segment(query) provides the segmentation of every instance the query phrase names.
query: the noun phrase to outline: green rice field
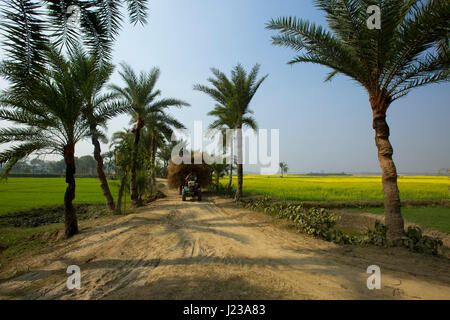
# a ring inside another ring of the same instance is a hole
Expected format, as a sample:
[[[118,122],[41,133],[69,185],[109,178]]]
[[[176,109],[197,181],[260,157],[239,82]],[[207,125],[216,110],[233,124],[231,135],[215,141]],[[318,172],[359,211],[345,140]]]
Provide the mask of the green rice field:
[[[40,207],[58,205],[62,205],[65,191],[67,185],[64,178],[8,178],[8,181],[0,181],[0,214],[4,214],[10,212],[20,211]],[[105,199],[101,191],[99,180],[95,178],[80,178],[76,180],[76,197],[73,203],[104,203]],[[114,180],[109,182],[112,194],[116,198],[118,193],[119,185],[119,181]]]

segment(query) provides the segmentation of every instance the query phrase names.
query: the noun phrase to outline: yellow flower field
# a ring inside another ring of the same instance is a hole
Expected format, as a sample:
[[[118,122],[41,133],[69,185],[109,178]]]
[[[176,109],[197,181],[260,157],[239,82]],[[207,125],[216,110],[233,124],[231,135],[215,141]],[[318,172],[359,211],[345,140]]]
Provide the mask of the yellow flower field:
[[[282,178],[278,175],[267,176],[257,175],[244,175],[244,193],[249,194],[269,195],[276,198],[287,200],[318,201],[352,201],[383,200],[383,196],[381,180],[381,176],[321,176],[299,175],[289,175]],[[449,177],[439,176],[401,176],[398,178],[401,200],[442,200],[449,199]],[[224,185],[228,180],[226,175],[221,181]],[[233,177],[233,184],[235,185],[237,177]]]

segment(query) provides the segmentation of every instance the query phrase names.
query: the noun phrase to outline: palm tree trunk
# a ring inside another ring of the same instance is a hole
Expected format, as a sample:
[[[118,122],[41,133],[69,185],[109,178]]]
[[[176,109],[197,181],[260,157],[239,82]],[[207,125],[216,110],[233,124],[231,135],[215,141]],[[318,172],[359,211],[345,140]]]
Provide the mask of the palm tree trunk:
[[[119,214],[118,215],[122,213],[121,209],[121,205],[123,194],[125,189],[126,179],[126,174],[124,174],[121,179],[121,182],[118,194],[118,197],[115,210],[115,214]]]
[[[114,213],[115,211],[114,200],[110,190],[106,176],[103,169],[104,164],[103,159],[101,155],[101,147],[98,139],[94,134],[92,137],[92,143],[94,147],[94,157],[97,163],[96,168],[97,173],[101,188],[106,200],[107,207],[110,213]]]
[[[387,241],[389,246],[395,246],[400,245],[401,238],[404,234],[404,222],[401,213],[401,206],[398,186],[397,183],[397,173],[395,165],[392,159],[393,149],[389,141],[390,131],[386,119],[386,112],[378,110],[385,110],[388,108],[373,108],[373,127],[375,131],[375,141],[378,151],[378,157],[382,173],[382,182],[384,195],[385,219],[387,230]]]
[[[232,140],[230,147],[230,156],[229,173],[229,178],[227,186],[228,191],[229,190],[231,190],[232,182],[233,164],[233,142]]]
[[[220,189],[219,188],[220,174],[220,173],[217,169],[216,174],[216,190]]]
[[[64,198],[65,226],[65,234],[67,238],[71,237],[78,233],[78,224],[75,209],[72,203],[75,197],[75,174],[76,170],[75,165],[75,155],[74,157],[75,149],[74,144],[70,144],[65,146],[64,151],[64,158],[66,166],[66,183],[68,184],[66,189]]]
[[[157,149],[155,137],[155,135],[153,132],[152,137],[152,148],[151,161],[152,165],[151,180],[151,188],[152,192],[155,191],[156,181],[156,153]]]
[[[243,190],[243,164],[242,135],[242,125],[238,125],[237,136],[237,154],[238,158],[237,171],[237,184],[235,196],[235,201],[239,201],[241,199]]]
[[[131,164],[130,191],[130,197],[132,202],[135,207],[139,206],[139,198],[136,178],[138,149],[140,138],[140,131],[142,127],[142,123],[138,120],[136,126],[137,127],[133,130],[134,132],[134,137],[135,135],[133,150],[131,157]]]
[[[167,178],[168,176],[168,165],[169,165],[168,161],[165,161],[164,159],[164,173],[163,171],[164,178]]]

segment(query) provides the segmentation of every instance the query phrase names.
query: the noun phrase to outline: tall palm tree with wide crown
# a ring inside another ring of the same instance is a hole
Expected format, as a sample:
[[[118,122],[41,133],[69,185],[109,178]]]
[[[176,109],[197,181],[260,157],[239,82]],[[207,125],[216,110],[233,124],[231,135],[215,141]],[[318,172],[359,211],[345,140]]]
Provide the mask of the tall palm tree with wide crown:
[[[100,186],[105,197],[108,210],[113,214],[116,210],[114,203],[114,199],[111,193],[106,176],[103,169],[104,163],[101,153],[101,148],[100,141],[107,142],[106,135],[101,131],[106,129],[108,120],[118,115],[127,111],[127,106],[118,102],[116,93],[102,92],[114,70],[114,66],[108,63],[100,63],[96,57],[88,54],[80,47],[76,47],[71,55],[70,67],[83,100],[83,113],[89,125],[89,132],[94,150],[94,157],[97,163],[96,167],[97,175],[100,181]]]
[[[123,100],[122,104],[127,104],[129,109],[129,113],[135,121],[135,125],[133,129],[134,137],[134,146],[131,158],[130,191],[130,195],[134,206],[139,206],[139,198],[136,180],[136,161],[139,143],[141,136],[141,130],[146,124],[146,118],[153,113],[160,114],[170,106],[180,107],[189,105],[188,103],[178,99],[170,98],[156,99],[161,95],[161,91],[154,88],[160,75],[160,70],[154,67],[149,73],[141,72],[138,76],[135,72],[129,65],[122,63],[121,65],[122,69],[119,73],[126,85],[122,88],[116,85],[111,85],[110,88],[116,93],[120,95]]]
[[[10,147],[0,153],[0,164],[6,164],[2,175],[7,176],[11,168],[20,160],[32,154],[58,154],[64,157],[66,168],[66,180],[67,186],[64,197],[65,217],[65,233],[68,238],[79,232],[76,214],[72,202],[75,197],[75,146],[79,141],[88,136],[89,126],[83,112],[83,98],[77,85],[76,79],[70,68],[71,63],[58,53],[55,48],[48,48],[46,61],[50,61],[43,76],[34,80],[28,84],[28,91],[22,91],[12,86],[0,93],[0,120],[5,120],[14,123],[14,127],[0,129],[0,144],[13,143]],[[15,70],[9,70],[15,66],[10,64],[8,69],[1,69],[2,73],[13,74]]]
[[[266,75],[259,79],[258,76],[260,65],[256,64],[248,74],[240,63],[232,69],[230,79],[222,72],[217,69],[213,68],[211,70],[215,78],[209,78],[208,81],[213,86],[209,87],[204,85],[195,85],[194,90],[204,92],[218,102],[220,106],[215,109],[222,108],[224,113],[229,112],[235,119],[236,138],[238,163],[237,168],[237,185],[235,199],[237,202],[242,197],[243,185],[243,151],[242,130],[245,125],[255,130],[258,128],[255,120],[252,116],[253,111],[249,107],[252,100],[257,91],[268,75]]]
[[[283,17],[269,22],[267,29],[278,30],[281,34],[273,37],[273,44],[297,50],[300,54],[288,63],[293,64],[304,62],[323,65],[333,69],[325,80],[329,80],[338,74],[343,74],[355,80],[367,91],[373,116],[373,126],[379,161],[382,172],[382,182],[385,199],[386,222],[388,243],[393,246],[401,243],[401,239],[404,234],[404,222],[402,217],[399,190],[397,184],[397,170],[392,159],[393,149],[389,140],[390,131],[386,119],[386,111],[395,100],[406,95],[410,89],[449,80],[449,38],[450,2],[443,0],[380,0],[376,1],[362,0],[315,0],[316,6],[324,12],[330,31],[309,21],[292,17]],[[367,21],[372,18],[368,11],[369,5],[378,5],[381,15],[381,29],[369,29]]]

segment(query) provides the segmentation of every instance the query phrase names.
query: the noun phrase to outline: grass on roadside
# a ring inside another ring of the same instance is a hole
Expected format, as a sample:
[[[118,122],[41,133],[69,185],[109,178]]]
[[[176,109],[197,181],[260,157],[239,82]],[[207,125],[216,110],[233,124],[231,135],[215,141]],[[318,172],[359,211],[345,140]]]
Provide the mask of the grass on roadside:
[[[59,224],[54,224],[31,228],[0,227],[0,270],[12,258],[16,257],[29,251],[38,249],[47,246],[50,242],[54,241],[59,237],[59,233],[64,231],[64,223],[57,223]]]
[[[49,207],[39,208],[0,215],[0,271],[12,260],[17,258],[31,251],[46,247],[52,243],[64,239],[64,206],[51,206]],[[92,220],[111,216],[104,204],[75,204],[78,219],[81,226],[85,220]],[[127,213],[131,208],[131,206],[127,206]],[[22,270],[16,270],[18,273]]]
[[[405,220],[409,222],[414,223],[426,227],[438,230],[450,234],[450,208],[440,207],[414,207],[412,208],[402,208],[402,214]],[[384,214],[384,208],[365,208],[364,211],[365,212],[377,214]],[[361,212],[361,209],[352,209],[350,210]]]

